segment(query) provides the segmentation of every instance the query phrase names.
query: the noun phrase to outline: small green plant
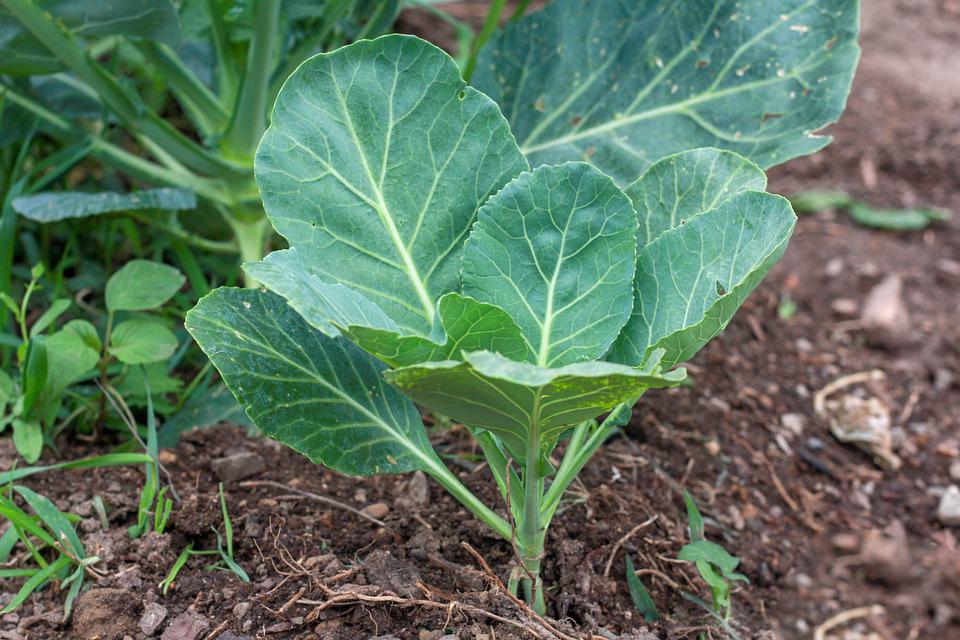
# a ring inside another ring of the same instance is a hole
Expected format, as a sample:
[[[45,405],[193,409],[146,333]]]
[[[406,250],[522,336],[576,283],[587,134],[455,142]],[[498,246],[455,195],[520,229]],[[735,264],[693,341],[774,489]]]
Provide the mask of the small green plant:
[[[629,554],[625,554],[625,560],[626,578],[631,599],[636,609],[641,612],[645,621],[651,622],[661,619],[656,607],[651,597],[637,575],[632,559]]]
[[[693,562],[701,576],[710,588],[712,596],[712,609],[724,623],[729,623],[732,613],[731,595],[734,583],[739,581],[749,583],[748,577],[734,571],[741,561],[719,545],[705,539],[702,517],[691,495],[685,491],[684,496],[688,519],[691,542],[685,545],[678,555],[678,559]],[[699,598],[691,597],[692,601],[697,602]]]
[[[225,570],[232,573],[243,582],[249,582],[249,577],[245,570],[234,560],[233,537],[232,523],[228,511],[222,482],[218,486],[219,497],[224,525],[224,532],[213,529],[217,539],[217,550],[194,550],[194,543],[190,542],[178,556],[160,585],[163,594],[166,594],[173,585],[180,572],[192,556],[218,555],[220,560],[206,567],[207,571],[220,570]]]
[[[795,211],[800,214],[809,214],[828,210],[845,211],[856,224],[865,227],[884,230],[905,232],[922,230],[936,223],[951,220],[951,212],[940,209],[926,208],[879,209],[860,201],[841,191],[822,191],[814,190],[793,195],[790,199]]]
[[[470,87],[450,56],[418,38],[394,35],[363,41],[308,59],[285,81],[255,159],[255,173],[268,217],[290,246],[244,268],[265,290],[217,289],[187,314],[187,327],[260,430],[332,469],[359,476],[423,470],[516,549],[515,584],[538,613],[547,610],[541,570],[551,521],[568,488],[602,443],[618,432],[645,391],[682,384],[686,372],[676,368],[718,334],[785,249],[796,220],[787,200],[767,193],[763,167],[818,149],[827,142],[808,133],[840,115],[857,57],[857,1],[834,0],[828,13],[819,4],[748,1],[674,5],[662,15],[648,14],[653,4],[612,1],[555,0],[543,10],[512,22],[478,52]],[[507,507],[503,517],[470,492],[434,451],[415,403],[470,427]]]

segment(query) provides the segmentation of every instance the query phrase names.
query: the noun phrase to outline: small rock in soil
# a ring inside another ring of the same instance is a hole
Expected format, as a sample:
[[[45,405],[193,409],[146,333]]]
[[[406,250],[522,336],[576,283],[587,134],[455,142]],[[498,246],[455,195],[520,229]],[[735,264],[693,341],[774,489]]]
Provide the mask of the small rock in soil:
[[[241,602],[233,607],[232,613],[236,619],[241,620],[248,614],[252,606],[251,602]]]
[[[167,609],[163,606],[157,603],[149,603],[144,606],[144,612],[139,622],[139,628],[145,635],[150,636],[154,634],[166,618],[167,614]]]
[[[831,304],[831,308],[833,312],[840,316],[851,317],[856,316],[859,310],[859,304],[855,300],[847,298],[837,298]]]
[[[372,584],[393,592],[401,596],[410,597],[416,596],[419,592],[416,585],[420,580],[419,571],[412,565],[395,558],[388,550],[376,550],[365,557],[363,561],[363,568],[368,581]]]
[[[411,508],[419,508],[428,505],[430,501],[429,488],[429,484],[425,475],[422,471],[415,471],[410,478],[399,487],[398,495],[395,501],[395,505],[398,509]]]
[[[80,595],[75,604],[73,616],[73,625],[74,635],[85,640],[91,638],[102,640],[121,640],[125,635],[137,633],[140,610],[140,599],[125,589],[95,588]]]
[[[217,636],[216,635],[217,640],[253,640],[252,636],[244,635],[238,635],[230,631],[226,631]]]
[[[799,436],[803,433],[806,421],[804,414],[794,413],[784,413],[780,418],[782,426],[788,431],[794,435]]]
[[[868,341],[873,345],[887,347],[895,347],[908,341],[911,327],[910,315],[902,295],[902,279],[894,274],[885,278],[870,291],[865,302],[861,317]]]
[[[187,611],[174,618],[167,627],[161,636],[161,640],[197,640],[209,628],[210,624],[207,619],[191,611]]]
[[[248,478],[262,472],[266,466],[263,457],[255,453],[249,452],[241,452],[211,461],[212,470],[219,479],[224,482],[233,482]]]
[[[913,561],[906,534],[903,524],[895,520],[890,526],[883,530],[871,530],[864,534],[859,555],[865,571],[867,578],[877,582],[893,584],[910,578]]]
[[[937,512],[937,518],[943,524],[949,526],[960,526],[960,488],[956,485],[951,485],[941,496]]]
[[[385,503],[379,502],[370,505],[361,510],[362,512],[374,518],[381,519],[389,513],[390,507]]]
[[[960,460],[954,460],[951,464],[949,472],[951,479],[956,481],[960,481]]]

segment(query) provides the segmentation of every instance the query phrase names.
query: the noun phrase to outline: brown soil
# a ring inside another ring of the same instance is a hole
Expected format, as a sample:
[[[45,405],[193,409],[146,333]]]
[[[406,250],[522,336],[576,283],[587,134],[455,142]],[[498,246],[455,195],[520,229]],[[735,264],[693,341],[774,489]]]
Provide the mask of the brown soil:
[[[553,629],[577,637],[672,638],[725,637],[704,611],[681,597],[680,590],[707,597],[706,588],[689,566],[672,560],[687,539],[680,490],[688,487],[705,513],[708,537],[742,558],[750,583],[735,592],[733,626],[743,638],[811,638],[816,627],[839,613],[875,605],[883,607],[839,625],[827,637],[853,639],[960,638],[960,556],[954,532],[936,521],[937,496],[951,483],[949,468],[960,456],[960,220],[912,234],[892,234],[855,227],[843,214],[827,212],[802,219],[788,253],[720,338],[695,358],[690,369],[694,385],[651,395],[640,404],[630,427],[591,462],[551,530],[545,567]],[[349,638],[551,638],[551,632],[492,588],[461,542],[473,545],[501,577],[508,573],[512,553],[439,488],[416,477],[346,478],[319,467],[273,442],[248,438],[234,427],[190,434],[164,459],[181,498],[168,533],[130,541],[125,529],[135,518],[140,471],[128,468],[59,473],[27,483],[83,518],[78,529],[104,576],[78,602],[70,625],[59,625],[63,596],[53,588],[34,596],[18,613],[0,618],[0,638],[144,637],[139,625],[145,606],[163,605],[168,639],[192,624],[206,637]],[[788,193],[814,188],[841,188],[878,206],[936,205],[960,211],[960,9],[956,0],[870,0],[864,10],[863,60],[846,115],[831,131],[836,141],[824,152],[773,171],[770,190]],[[886,378],[843,391],[876,397],[892,414],[895,451],[904,464],[896,471],[882,469],[864,452],[836,440],[813,407],[814,392],[844,375],[876,368]],[[211,461],[243,449],[267,461],[267,469],[249,480],[282,485],[226,485],[236,542],[236,560],[252,577],[247,585],[226,571],[207,571],[212,556],[193,557],[166,596],[157,588],[182,548],[215,549],[214,526],[223,530]],[[877,342],[858,325],[856,308],[879,281],[894,273],[903,279],[905,302],[912,319],[906,330]],[[492,505],[498,502],[488,471],[470,459],[470,440],[457,430],[435,433],[435,444],[466,483]],[[645,625],[629,599],[624,576],[624,553],[630,553],[664,620]],[[375,514],[385,527],[304,495],[305,490]],[[98,494],[110,507],[110,529],[102,531],[89,501]],[[787,297],[797,305],[794,317],[782,319],[777,309]],[[413,14],[403,24],[415,31],[425,21]],[[73,444],[68,458],[92,452]],[[0,582],[7,599],[17,584]],[[9,463],[9,451],[0,451],[0,468]],[[652,518],[623,544],[617,541]]]

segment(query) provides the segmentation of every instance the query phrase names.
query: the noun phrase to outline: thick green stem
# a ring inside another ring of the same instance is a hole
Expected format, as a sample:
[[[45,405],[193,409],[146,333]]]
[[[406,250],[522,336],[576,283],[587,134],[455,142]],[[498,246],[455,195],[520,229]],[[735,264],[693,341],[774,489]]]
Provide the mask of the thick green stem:
[[[520,554],[520,560],[525,576],[522,581],[526,600],[538,614],[545,614],[546,608],[540,569],[544,551],[545,530],[541,521],[541,502],[543,491],[543,483],[540,472],[540,441],[537,425],[531,425],[523,477],[524,487],[524,497],[523,514],[518,527],[517,538]]]
[[[501,15],[506,5],[506,0],[493,0],[488,11],[488,15],[479,35],[472,42],[468,60],[463,72],[463,77],[465,81],[469,82],[475,69],[480,51],[496,30]]]
[[[240,253],[241,265],[249,263],[257,262],[263,258],[265,252],[267,235],[270,229],[269,222],[265,216],[251,219],[247,219],[229,215],[225,217],[235,233],[237,245]],[[244,272],[244,283],[247,288],[255,288],[258,283]]]

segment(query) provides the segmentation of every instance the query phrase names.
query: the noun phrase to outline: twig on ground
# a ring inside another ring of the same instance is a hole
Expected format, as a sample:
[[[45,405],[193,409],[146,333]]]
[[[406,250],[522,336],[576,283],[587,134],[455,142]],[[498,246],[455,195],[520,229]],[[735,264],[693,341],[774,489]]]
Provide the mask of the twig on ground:
[[[813,405],[817,414],[821,416],[825,414],[826,407],[825,402],[826,398],[839,390],[855,384],[871,381],[885,379],[885,374],[882,370],[874,369],[875,370],[864,371],[843,376],[825,386],[814,394]]]
[[[836,627],[855,619],[871,616],[879,616],[884,614],[886,610],[882,605],[876,604],[874,605],[864,606],[841,612],[829,618],[814,630],[813,640],[825,640],[827,632]]]
[[[294,488],[279,482],[263,480],[264,481],[244,481],[239,483],[239,487],[248,487],[267,486],[282,489],[294,494],[320,502],[349,512],[378,526],[389,529],[389,525],[383,521],[367,514],[360,510],[329,497]]]
[[[657,520],[658,516],[654,515],[643,522],[634,527],[614,544],[604,570],[603,576],[608,577],[617,553],[624,544],[637,533]]]

